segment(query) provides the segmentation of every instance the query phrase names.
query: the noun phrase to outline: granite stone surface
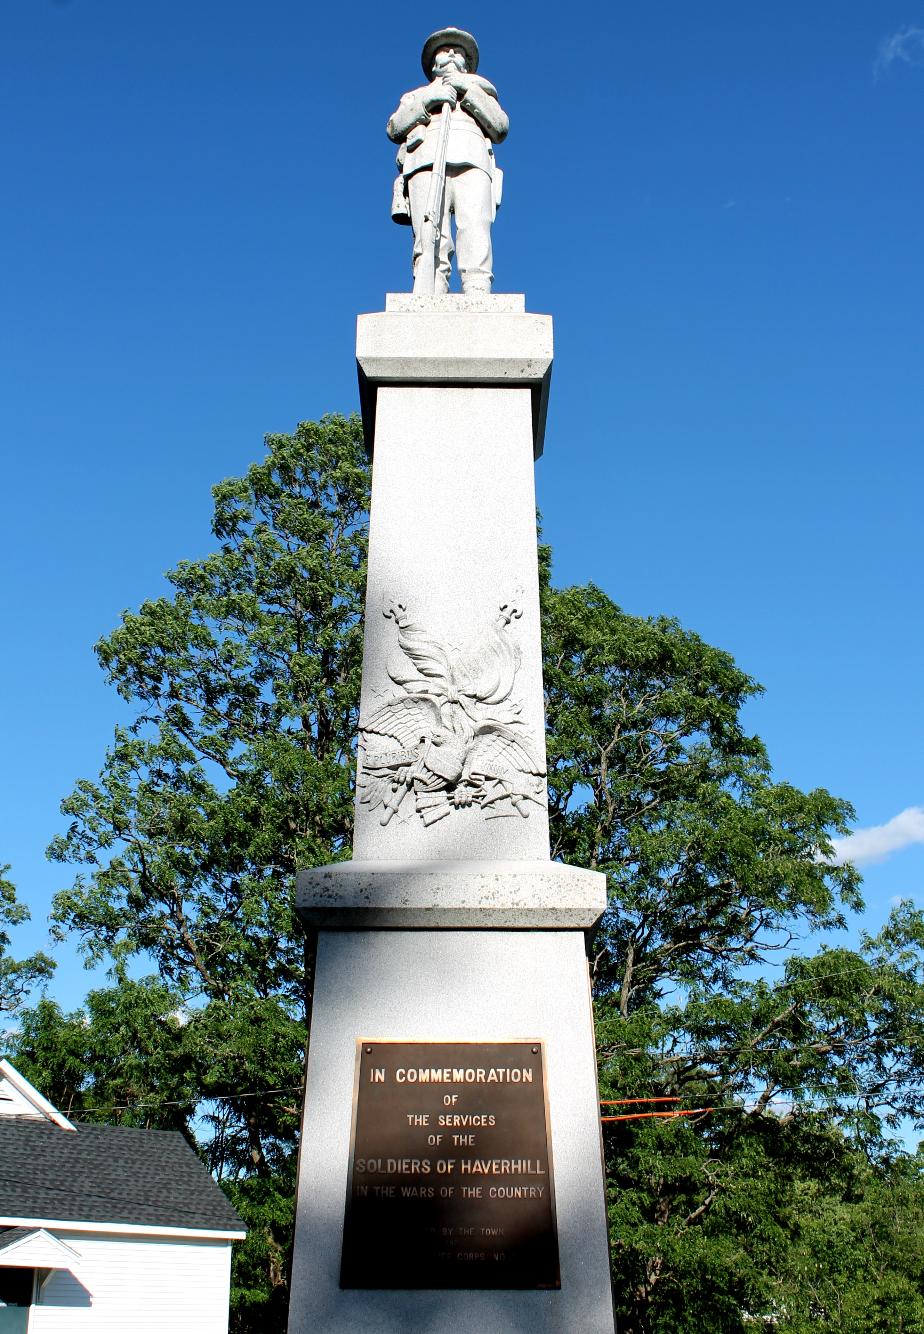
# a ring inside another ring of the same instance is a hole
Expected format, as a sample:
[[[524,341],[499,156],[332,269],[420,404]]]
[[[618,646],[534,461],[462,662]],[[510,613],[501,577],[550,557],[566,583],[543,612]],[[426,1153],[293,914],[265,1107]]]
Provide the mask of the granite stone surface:
[[[492,293],[474,292],[470,293],[450,293],[432,296],[409,293],[387,293],[385,300],[385,312],[403,312],[494,313],[525,314],[525,295],[521,293]]]
[[[320,932],[307,1075],[307,1097],[301,1140],[296,1238],[289,1334],[356,1334],[509,1334],[613,1334],[597,1082],[587,964],[582,931],[384,931]],[[561,1290],[363,1290],[338,1287],[348,1177],[356,1045],[358,1039],[416,1041],[541,1041],[544,1045],[561,1276]]]
[[[524,312],[522,295],[461,294],[419,298],[409,294],[392,294],[387,297],[388,310],[358,316],[356,347],[361,403],[367,447],[371,455],[376,447],[378,398],[383,386],[471,385],[476,386],[516,386],[529,390],[533,454],[537,459],[542,453],[553,352],[553,328],[551,316]]]
[[[297,880],[296,909],[305,925],[312,928],[377,928],[589,929],[597,922],[606,907],[606,882],[604,874],[549,861],[427,862],[365,862],[351,861],[300,872]]]
[[[408,703],[406,726],[362,735],[353,850],[356,860],[548,860],[546,793],[531,771],[545,769],[544,714],[530,402],[528,389],[407,385],[379,389],[370,526],[360,727],[372,725],[404,695],[420,698],[424,687],[400,685],[396,679],[429,673],[427,689],[437,690],[437,672],[455,674],[442,692],[442,730],[466,727],[465,709],[452,703],[447,693],[471,690],[469,711],[510,725],[523,742],[523,754],[493,756],[514,771],[524,800],[451,806],[448,811],[418,809],[421,801],[409,790],[392,816],[373,802],[369,757],[376,761],[409,754],[420,735],[432,735],[437,722],[426,723],[424,700],[416,717]],[[476,762],[478,747],[458,737],[447,737],[442,750],[460,766]],[[483,700],[496,675],[505,681]],[[398,623],[405,613],[414,635]],[[516,611],[504,625],[505,607]]]
[[[551,365],[553,354],[551,316],[536,314],[438,308],[434,298],[434,306],[360,315],[357,322],[357,361],[367,378],[378,382],[525,383],[542,380]]]

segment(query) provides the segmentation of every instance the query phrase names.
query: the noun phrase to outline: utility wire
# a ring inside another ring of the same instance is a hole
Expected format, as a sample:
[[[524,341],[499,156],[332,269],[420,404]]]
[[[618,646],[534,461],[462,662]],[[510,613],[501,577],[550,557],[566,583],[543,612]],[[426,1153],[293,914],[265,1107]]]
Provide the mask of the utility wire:
[[[659,1111],[613,1115],[605,1115],[600,1117],[601,1122],[605,1123],[618,1122],[640,1119],[659,1118],[668,1118],[673,1119],[691,1116],[716,1110],[712,1107],[681,1110]]]
[[[79,1120],[94,1115],[120,1111],[130,1111],[192,1106],[200,1102],[229,1102],[251,1098],[268,1098],[291,1093],[304,1093],[303,1085],[297,1085],[281,1088],[219,1094],[202,1092],[180,1100],[164,1100],[117,1104],[101,1107],[72,1108],[70,1115]],[[658,1096],[656,1097],[600,1100],[600,1106],[628,1105],[675,1102],[683,1100],[680,1096]],[[708,1110],[749,1110],[745,1102],[713,1107]],[[801,1052],[805,1048],[778,1048],[772,1050],[772,1055],[788,1055]],[[813,1107],[821,1108],[841,1106],[838,1101],[831,1099],[813,1102]],[[703,1053],[682,1053],[686,1056],[693,1057],[698,1055],[715,1056],[714,1050]],[[753,1048],[729,1049],[722,1049],[722,1054],[743,1050],[748,1052]],[[907,1091],[914,1092],[919,1089],[919,1085],[909,1085]],[[771,1102],[789,1102],[786,1098],[773,1098]],[[646,1054],[642,1049],[634,1049],[640,1054]]]
[[[723,1045],[692,1050],[654,1051],[648,1048],[634,1047],[616,1044],[610,1049],[614,1052],[638,1056],[649,1056],[658,1062],[675,1061],[679,1059],[698,1061],[715,1060],[723,1056],[749,1054],[761,1057],[799,1055],[810,1052],[820,1055],[829,1054],[821,1049],[835,1050],[840,1047],[860,1048],[878,1040],[876,1034],[860,1039],[836,1038],[824,1039],[798,1046],[758,1047],[754,1042],[732,1046]]]
[[[804,987],[810,991],[816,990],[830,979],[859,972],[868,973],[874,973],[881,967],[892,967],[898,969],[899,965],[889,962],[883,965],[864,962],[859,962],[840,969],[836,969],[822,975],[802,978],[788,979],[784,977],[774,981],[772,985],[781,989],[800,989]],[[792,956],[809,963],[820,956]],[[900,972],[898,980],[908,981],[907,976]]]
[[[816,990],[831,979],[859,972],[874,973],[879,967],[891,967],[898,968],[897,964],[878,965],[873,963],[859,962],[840,969],[835,969],[821,975],[790,979],[784,977],[771,980],[760,978],[754,979],[755,982],[765,981],[774,988],[794,990],[804,988],[809,991]],[[807,963],[821,956],[801,956],[795,955],[791,957]],[[909,980],[904,974],[900,974],[900,980]],[[785,966],[771,961],[773,966]]]
[[[821,1040],[801,1046],[760,1048],[751,1043],[732,1046],[718,1046],[696,1050],[677,1050],[669,1052],[655,1052],[647,1048],[634,1048],[618,1044],[612,1049],[630,1055],[649,1056],[658,1061],[692,1060],[697,1061],[714,1061],[723,1057],[748,1053],[761,1057],[774,1056],[794,1056],[809,1052],[820,1054],[819,1048],[825,1046],[835,1049],[848,1043],[855,1049],[876,1040],[875,1035],[854,1042],[848,1039]],[[120,1111],[150,1110],[159,1108],[192,1106],[201,1101],[227,1102],[251,1098],[266,1098],[289,1093],[302,1091],[303,1085],[275,1089],[213,1094],[202,1092],[181,1100],[166,1100],[116,1104],[106,1107],[81,1108],[77,1114],[87,1116]],[[831,979],[859,972],[870,973],[876,965],[859,962],[840,969],[832,970],[822,976],[788,980],[784,978],[771,984],[782,990],[798,990],[803,988],[808,992],[817,990]]]
[[[71,1113],[74,1117],[118,1111],[130,1111],[169,1107],[187,1107],[202,1101],[227,1102],[250,1098],[261,1098],[303,1091],[303,1085],[300,1085],[274,1089],[226,1093],[222,1094],[201,1092],[180,1100],[164,1100],[117,1104],[106,1107],[79,1108]]]

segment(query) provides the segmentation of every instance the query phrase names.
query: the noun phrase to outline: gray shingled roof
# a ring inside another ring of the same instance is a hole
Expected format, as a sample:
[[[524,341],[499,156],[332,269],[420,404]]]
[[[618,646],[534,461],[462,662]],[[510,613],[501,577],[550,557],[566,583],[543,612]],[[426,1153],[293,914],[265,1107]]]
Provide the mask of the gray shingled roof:
[[[0,1117],[0,1220],[20,1218],[162,1226],[245,1232],[244,1224],[214,1180],[179,1133],[79,1123],[74,1133],[47,1122],[25,1117]]]
[[[33,1235],[38,1230],[34,1228],[16,1227],[11,1227],[0,1232],[0,1254],[10,1246],[26,1237]]]

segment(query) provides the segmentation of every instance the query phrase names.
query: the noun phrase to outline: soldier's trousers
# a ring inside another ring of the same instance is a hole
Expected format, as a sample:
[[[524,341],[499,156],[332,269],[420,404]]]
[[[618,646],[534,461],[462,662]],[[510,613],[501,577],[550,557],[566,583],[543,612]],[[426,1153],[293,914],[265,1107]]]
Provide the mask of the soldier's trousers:
[[[436,293],[448,292],[452,255],[456,254],[463,292],[480,291],[491,292],[492,264],[491,225],[494,213],[491,179],[485,171],[475,167],[447,166],[446,181],[439,256],[436,274]],[[414,234],[413,269],[415,276],[421,251],[421,236],[431,181],[431,170],[422,170],[410,176],[407,182],[409,203]],[[456,221],[454,243],[450,230],[450,216]]]

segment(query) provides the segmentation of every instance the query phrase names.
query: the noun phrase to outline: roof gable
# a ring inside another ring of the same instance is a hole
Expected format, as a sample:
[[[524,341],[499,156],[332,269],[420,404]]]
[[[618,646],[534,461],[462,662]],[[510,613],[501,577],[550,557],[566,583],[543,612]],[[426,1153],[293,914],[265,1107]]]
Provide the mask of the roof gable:
[[[44,1229],[11,1228],[0,1233],[0,1267],[8,1267],[46,1269],[72,1269],[79,1261],[79,1253],[72,1247],[56,1238]]]
[[[0,1060],[0,1230],[5,1225],[23,1235],[16,1237],[0,1231],[0,1265],[4,1251],[23,1244],[24,1235],[36,1236],[42,1222],[115,1228],[184,1230],[246,1234],[241,1218],[180,1133],[70,1122],[6,1060]]]
[[[6,1059],[0,1059],[0,1117],[28,1117],[49,1122],[66,1131],[74,1131],[74,1125],[61,1113],[23,1076]]]

